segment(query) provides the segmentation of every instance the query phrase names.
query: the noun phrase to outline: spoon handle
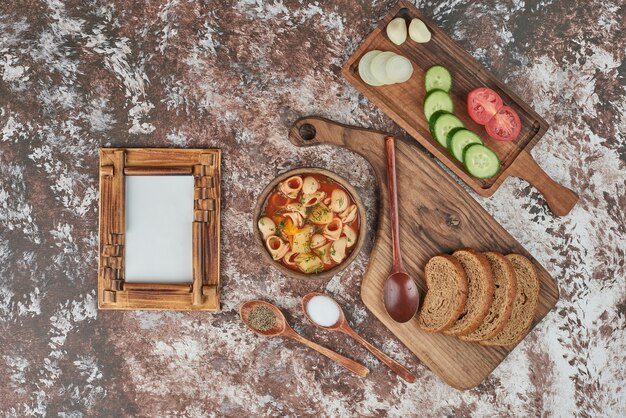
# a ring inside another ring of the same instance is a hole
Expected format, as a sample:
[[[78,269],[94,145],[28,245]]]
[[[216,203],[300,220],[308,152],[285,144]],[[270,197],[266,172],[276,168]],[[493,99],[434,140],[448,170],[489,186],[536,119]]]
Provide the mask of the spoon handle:
[[[362,365],[329,349],[315,343],[303,337],[294,331],[283,334],[290,338],[303,344],[325,356],[359,376],[365,378],[369,373],[369,369]]]
[[[393,136],[386,136],[385,139],[386,154],[387,160],[387,174],[389,198],[391,217],[391,230],[393,250],[393,272],[404,271],[404,269],[401,255],[400,244],[399,222],[398,209],[397,186],[396,174],[395,157],[395,140]]]
[[[354,339],[362,345],[400,377],[409,383],[413,383],[416,381],[416,377],[407,369],[384,353],[361,336],[349,326],[341,327],[342,331]]]

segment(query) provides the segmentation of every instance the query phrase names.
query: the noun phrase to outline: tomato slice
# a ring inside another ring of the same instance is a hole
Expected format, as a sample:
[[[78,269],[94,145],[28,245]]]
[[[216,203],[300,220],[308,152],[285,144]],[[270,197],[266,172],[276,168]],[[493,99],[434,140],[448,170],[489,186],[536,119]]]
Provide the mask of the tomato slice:
[[[493,139],[501,141],[514,141],[518,136],[521,129],[521,123],[518,114],[511,108],[507,106],[503,106],[487,123],[485,126],[487,132]]]
[[[501,98],[494,90],[484,87],[473,90],[473,91],[468,94],[467,103],[468,112],[471,118],[477,123],[484,126],[503,106],[503,102]]]

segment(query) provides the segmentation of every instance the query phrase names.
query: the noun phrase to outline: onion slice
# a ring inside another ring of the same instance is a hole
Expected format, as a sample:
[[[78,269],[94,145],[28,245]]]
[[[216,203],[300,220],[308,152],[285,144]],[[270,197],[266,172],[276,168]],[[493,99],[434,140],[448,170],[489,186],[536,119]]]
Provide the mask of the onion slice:
[[[417,18],[414,18],[410,23],[408,31],[409,33],[409,37],[414,41],[420,43],[425,43],[431,41],[431,33],[427,27],[424,22]]]
[[[372,50],[363,55],[360,60],[358,66],[358,71],[359,75],[364,82],[369,85],[374,86],[379,86],[384,85],[374,78],[374,77],[371,73],[370,68],[372,60],[377,56],[383,52],[379,50]]]
[[[370,67],[370,71],[374,78],[382,84],[392,84],[395,82],[387,76],[386,65],[388,60],[396,55],[395,53],[390,51],[386,51],[379,54],[372,60]]]
[[[388,78],[394,83],[401,83],[405,82],[410,79],[410,78],[413,73],[413,67],[411,61],[405,57],[400,55],[395,55],[387,60],[385,67],[386,73]]]
[[[403,18],[399,17],[394,19],[387,25],[386,32],[388,37],[395,45],[399,45],[403,44],[406,40],[407,36],[407,23]]]

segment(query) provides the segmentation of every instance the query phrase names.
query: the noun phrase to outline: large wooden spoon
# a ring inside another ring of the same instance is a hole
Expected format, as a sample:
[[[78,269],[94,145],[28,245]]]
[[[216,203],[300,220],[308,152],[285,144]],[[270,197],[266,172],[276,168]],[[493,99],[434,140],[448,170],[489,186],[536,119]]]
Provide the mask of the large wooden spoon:
[[[387,174],[389,195],[391,216],[391,223],[393,251],[393,268],[391,274],[386,280],[384,287],[384,303],[386,310],[392,319],[398,322],[403,323],[408,321],[414,316],[417,311],[419,302],[419,293],[415,282],[408,274],[404,268],[401,255],[398,212],[398,204],[395,159],[395,141],[393,136],[385,136],[385,142],[387,161]]]
[[[287,322],[281,310],[274,305],[268,302],[260,300],[251,300],[243,304],[240,309],[240,315],[244,323],[253,331],[259,335],[267,337],[281,336],[289,338],[299,342],[318,352],[359,376],[366,377],[369,373],[369,369],[362,365],[333,351],[315,343],[303,337],[294,331]],[[254,328],[249,321],[249,315],[253,307],[264,306],[272,310],[276,318],[276,322],[273,327],[265,331]]]
[[[304,296],[302,300],[302,307],[305,315],[309,321],[319,328],[342,332],[353,338],[367,349],[382,362],[403,379],[411,383],[415,383],[416,377],[410,371],[363,338],[355,331],[351,328],[340,305],[329,296],[325,294],[316,292],[312,292]],[[312,319],[308,313],[307,306],[310,300],[316,296],[323,296],[333,300],[337,306],[340,314],[339,318],[335,324],[328,326],[324,326],[319,324]]]

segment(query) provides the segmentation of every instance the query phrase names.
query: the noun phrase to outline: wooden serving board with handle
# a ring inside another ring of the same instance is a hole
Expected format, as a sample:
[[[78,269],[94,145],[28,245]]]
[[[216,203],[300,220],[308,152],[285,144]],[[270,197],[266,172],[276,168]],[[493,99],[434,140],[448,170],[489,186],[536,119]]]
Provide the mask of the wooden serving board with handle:
[[[423,296],[426,290],[423,279],[423,268],[430,257],[442,253],[450,253],[462,247],[470,247],[480,251],[492,250],[507,254],[513,252],[527,256],[536,267],[541,284],[540,298],[533,325],[539,322],[554,306],[558,299],[558,289],[554,280],[544,268],[456,182],[433,160],[408,141],[396,140],[396,156],[401,244],[405,266],[411,276],[415,278]],[[421,331],[415,318],[403,325],[394,321],[386,313],[383,303],[383,290],[384,282],[392,268],[391,238],[384,139],[387,134],[366,129],[348,126],[317,117],[308,117],[296,121],[289,133],[290,142],[298,146],[310,146],[322,144],[340,146],[358,153],[370,162],[377,177],[379,190],[379,213],[376,239],[361,286],[361,297],[366,306],[426,365],[450,385],[459,389],[469,389],[481,383],[503,360],[514,347],[486,347],[438,333],[432,334]]]
[[[508,176],[515,176],[524,179],[540,191],[554,214],[560,216],[568,214],[578,200],[576,193],[552,180],[536,162],[529,151],[545,133],[549,127],[545,120],[487,70],[420,11],[409,2],[400,1],[378,25],[348,60],[343,68],[343,75],[360,91],[475,191],[483,196],[491,196]],[[450,71],[454,83],[450,93],[454,104],[455,114],[467,128],[481,136],[486,145],[495,151],[501,161],[501,169],[497,175],[488,179],[477,179],[468,174],[462,165],[447,150],[431,137],[428,124],[423,112],[423,104],[425,95],[424,74],[432,65],[442,65]],[[476,123],[469,117],[466,100],[468,93],[477,88],[486,86],[498,92],[505,104],[513,108],[520,117],[522,128],[518,139],[512,142],[496,141],[490,138],[483,127]],[[358,62],[365,53],[372,50],[392,51],[411,59],[415,71],[410,80],[405,83],[375,87],[366,84],[358,75]],[[400,46],[393,44],[386,35],[386,25],[396,17],[404,17],[408,24],[412,18],[420,18],[432,33],[432,40],[420,45],[409,38]]]

